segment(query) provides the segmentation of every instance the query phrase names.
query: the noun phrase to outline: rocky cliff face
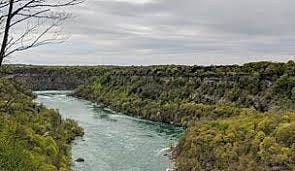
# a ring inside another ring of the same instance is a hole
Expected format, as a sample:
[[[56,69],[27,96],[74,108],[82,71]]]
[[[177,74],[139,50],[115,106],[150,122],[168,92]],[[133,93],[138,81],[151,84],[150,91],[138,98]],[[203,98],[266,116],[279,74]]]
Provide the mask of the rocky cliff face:
[[[12,78],[22,84],[27,88],[33,90],[72,90],[83,84],[85,84],[95,76],[102,74],[107,69],[104,67],[66,67],[58,66],[54,67],[46,66],[27,66],[11,65],[6,68],[4,72],[3,70],[1,75],[4,77],[8,77]]]
[[[13,77],[14,79],[26,87],[34,91],[43,90],[72,90],[79,86],[80,85],[85,84],[89,81],[88,77],[82,77],[82,78],[76,75],[60,74],[46,74],[41,73],[37,74],[14,74]]]

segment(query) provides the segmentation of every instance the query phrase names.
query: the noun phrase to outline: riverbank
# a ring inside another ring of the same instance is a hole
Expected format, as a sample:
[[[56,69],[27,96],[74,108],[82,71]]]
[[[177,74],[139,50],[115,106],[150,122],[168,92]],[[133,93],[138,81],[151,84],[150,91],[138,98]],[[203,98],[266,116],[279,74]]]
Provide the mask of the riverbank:
[[[33,101],[35,97],[30,90],[26,90],[13,80],[4,79],[0,79],[0,116],[1,120],[0,127],[0,166],[1,170],[46,170],[50,171],[65,170],[63,171],[70,170],[71,158],[71,142],[75,137],[83,135],[83,129],[74,121],[70,119],[62,119],[61,115],[54,110],[50,110],[41,105],[37,104]]]
[[[287,63],[273,63],[267,62],[251,63],[240,66],[219,66],[206,68],[169,66],[131,69],[122,70],[103,74],[97,77],[87,84],[80,86],[73,95],[109,106],[113,109],[133,116],[152,120],[182,125],[188,128],[184,136],[173,152],[176,163],[177,170],[181,171],[194,170],[258,170],[294,170],[293,134],[295,121],[295,63],[291,61]]]
[[[56,88],[59,90],[80,85],[74,92],[74,96],[90,100],[97,103],[106,105],[115,110],[134,117],[143,118],[155,121],[170,123],[187,127],[187,131],[174,150],[173,155],[178,171],[197,170],[227,170],[231,171],[242,170],[256,171],[267,170],[294,170],[295,153],[294,142],[295,80],[295,64],[293,60],[286,63],[275,63],[267,62],[249,63],[242,66],[235,65],[227,66],[181,66],[177,65],[157,66],[144,66],[116,67],[112,66],[82,67],[53,67],[31,66],[12,66],[5,75],[25,84],[30,88],[44,90]]]
[[[183,133],[182,127],[177,127],[167,124],[140,119],[121,114],[99,105],[97,105],[89,101],[68,96],[68,92],[60,91],[41,91],[36,93],[38,96],[36,100],[46,106],[59,109],[63,117],[74,119],[84,128],[85,134],[82,139],[77,139],[73,142],[72,151],[72,156],[74,160],[81,158],[85,161],[81,163],[77,162],[73,162],[72,171],[115,171],[119,170],[134,171],[164,171],[171,166],[171,162],[166,154],[166,151],[171,145],[175,145]]]

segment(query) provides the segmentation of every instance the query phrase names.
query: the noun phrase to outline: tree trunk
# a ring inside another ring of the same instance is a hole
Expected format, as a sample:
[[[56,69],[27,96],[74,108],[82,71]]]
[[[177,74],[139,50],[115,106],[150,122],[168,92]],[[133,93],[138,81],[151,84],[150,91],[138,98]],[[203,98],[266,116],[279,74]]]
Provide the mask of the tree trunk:
[[[10,27],[12,16],[14,1],[15,0],[10,0],[9,3],[9,9],[6,22],[5,29],[2,42],[0,53],[0,66],[2,66],[4,58],[5,58],[5,54],[8,40]]]

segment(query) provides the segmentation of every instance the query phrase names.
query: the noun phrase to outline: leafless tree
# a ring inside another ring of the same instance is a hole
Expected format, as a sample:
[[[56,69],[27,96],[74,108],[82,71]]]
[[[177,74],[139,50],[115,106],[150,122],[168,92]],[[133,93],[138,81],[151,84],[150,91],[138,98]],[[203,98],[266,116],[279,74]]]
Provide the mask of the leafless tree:
[[[76,5],[81,3],[85,0],[0,0],[0,35],[2,38],[0,41],[0,66],[2,65],[4,58],[14,53],[50,43],[54,43],[63,41],[65,37],[60,34],[60,26],[64,21],[70,17],[70,14],[64,11],[67,7]]]

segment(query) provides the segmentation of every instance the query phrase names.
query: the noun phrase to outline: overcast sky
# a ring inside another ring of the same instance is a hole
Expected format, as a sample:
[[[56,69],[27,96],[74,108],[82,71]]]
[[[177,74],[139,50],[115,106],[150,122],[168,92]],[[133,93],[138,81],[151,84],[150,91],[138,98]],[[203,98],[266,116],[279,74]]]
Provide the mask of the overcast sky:
[[[222,64],[239,64],[251,61],[263,60],[286,61],[295,56],[295,0],[289,0],[88,0],[82,5],[78,6],[71,10],[75,17],[63,26],[63,32],[72,36],[66,43],[47,46],[13,55],[7,62],[14,63],[38,64],[83,65],[101,64],[132,65],[171,64],[197,64],[201,65]]]

